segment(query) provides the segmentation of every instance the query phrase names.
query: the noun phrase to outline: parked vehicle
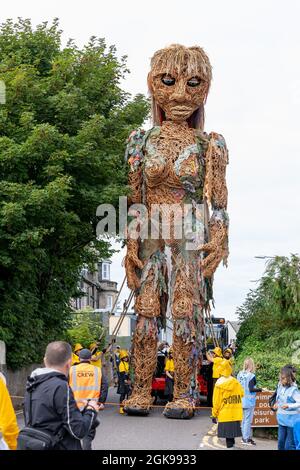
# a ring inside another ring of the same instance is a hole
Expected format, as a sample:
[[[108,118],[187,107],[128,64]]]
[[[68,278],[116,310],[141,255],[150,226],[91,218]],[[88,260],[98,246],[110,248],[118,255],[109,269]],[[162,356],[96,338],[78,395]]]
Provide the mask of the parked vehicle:
[[[206,339],[207,349],[214,349],[216,341],[223,351],[228,343],[228,329],[224,317],[213,317],[212,315],[210,325],[207,321],[205,335],[206,333]],[[198,401],[206,403],[209,406],[211,406],[212,382],[212,365],[206,358],[204,353],[197,375],[197,389]],[[159,353],[158,358],[156,371],[152,383],[152,394],[155,398],[154,404],[159,399],[166,400],[165,393],[165,384],[166,376],[164,368],[165,366],[165,355]]]

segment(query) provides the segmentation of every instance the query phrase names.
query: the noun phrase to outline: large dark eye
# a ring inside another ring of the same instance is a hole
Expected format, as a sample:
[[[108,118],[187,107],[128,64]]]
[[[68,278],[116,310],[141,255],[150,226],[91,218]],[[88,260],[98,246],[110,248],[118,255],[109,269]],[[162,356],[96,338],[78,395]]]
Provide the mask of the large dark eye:
[[[164,75],[161,80],[162,80],[163,83],[167,86],[171,86],[175,84],[175,78],[174,78],[169,75]]]
[[[197,77],[193,77],[187,81],[188,86],[193,87],[199,86],[201,82],[201,80]]]

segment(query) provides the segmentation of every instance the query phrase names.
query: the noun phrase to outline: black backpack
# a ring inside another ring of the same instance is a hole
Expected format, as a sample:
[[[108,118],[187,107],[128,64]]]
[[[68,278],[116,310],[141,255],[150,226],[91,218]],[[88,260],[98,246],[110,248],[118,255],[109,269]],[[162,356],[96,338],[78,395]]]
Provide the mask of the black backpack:
[[[275,402],[276,404],[277,394],[277,388],[279,387],[276,387],[276,389],[274,393],[270,396],[268,402],[269,406],[271,409],[271,410],[275,412],[277,410],[274,408]]]
[[[61,441],[64,435],[63,429],[61,430],[55,435],[47,431],[36,428],[32,426],[32,389],[29,393],[30,397],[29,414],[29,419],[28,426],[24,427],[20,432],[18,438],[17,446],[17,450],[54,450],[59,442]]]

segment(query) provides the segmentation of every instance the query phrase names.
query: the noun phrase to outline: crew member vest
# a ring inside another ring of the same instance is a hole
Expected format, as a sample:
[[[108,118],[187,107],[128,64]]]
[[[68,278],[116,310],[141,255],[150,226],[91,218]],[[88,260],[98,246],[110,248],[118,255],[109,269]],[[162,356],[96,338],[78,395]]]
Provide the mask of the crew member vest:
[[[91,400],[98,401],[100,396],[101,378],[101,370],[99,367],[91,365],[90,363],[82,363],[71,367],[70,371],[69,380],[71,388],[72,388],[77,405],[80,409],[84,408],[86,404],[82,400]]]
[[[244,371],[240,371],[237,377],[237,378],[244,390],[244,394],[245,394],[242,400],[242,404],[243,408],[250,408],[255,407],[256,399],[256,392],[250,392],[249,388],[249,384],[250,382],[255,376],[253,373]]]
[[[288,387],[282,386],[284,385],[279,384],[277,388],[277,394],[276,399],[278,404],[277,417],[278,424],[289,427],[294,427],[295,422],[299,420],[300,414],[300,408],[294,409],[283,409],[282,405],[290,403],[294,403],[298,401],[299,393],[298,388],[296,384]],[[296,399],[295,401],[294,396]]]

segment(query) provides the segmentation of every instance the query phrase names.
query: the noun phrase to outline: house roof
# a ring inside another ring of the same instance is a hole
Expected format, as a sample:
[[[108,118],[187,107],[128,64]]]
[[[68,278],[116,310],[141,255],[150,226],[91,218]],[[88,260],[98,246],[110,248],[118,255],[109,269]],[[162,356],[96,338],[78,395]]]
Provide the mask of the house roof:
[[[241,325],[238,321],[229,321],[226,323],[229,323],[232,327],[237,334]]]

